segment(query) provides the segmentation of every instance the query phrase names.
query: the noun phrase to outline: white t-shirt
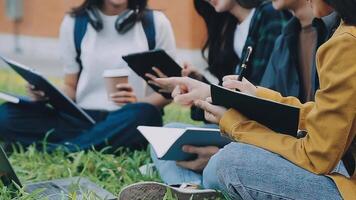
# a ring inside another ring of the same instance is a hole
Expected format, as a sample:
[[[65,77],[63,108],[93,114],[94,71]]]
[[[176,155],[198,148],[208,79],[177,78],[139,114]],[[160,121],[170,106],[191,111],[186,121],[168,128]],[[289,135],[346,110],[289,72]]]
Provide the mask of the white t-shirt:
[[[252,9],[251,11],[244,21],[236,26],[234,38],[234,48],[235,52],[240,58],[242,57],[242,53],[247,40],[251,23],[253,17],[255,12],[255,9]]]
[[[114,25],[118,16],[107,16],[100,12],[103,22],[104,29],[98,32],[89,24],[81,45],[81,59],[83,68],[81,72],[76,91],[76,101],[79,106],[85,109],[94,110],[105,110],[112,111],[121,108],[110,101],[109,102],[104,79],[102,75],[106,69],[125,68],[130,70],[131,74],[129,78],[129,82],[138,98],[139,99],[145,96],[148,90],[148,87],[144,80],[137,75],[129,68],[127,64],[122,58],[122,56],[133,53],[141,52],[149,50],[147,38],[141,22],[137,22],[135,26],[125,34],[119,34],[116,30]],[[60,33],[60,41],[61,59],[63,63],[65,74],[75,74],[80,71],[80,67],[76,61],[76,54],[74,39],[74,27],[75,19],[67,14],[62,23]],[[164,49],[170,56],[175,57],[176,49],[174,34],[170,23],[167,17],[162,12],[154,11],[154,19],[156,34],[156,48]]]

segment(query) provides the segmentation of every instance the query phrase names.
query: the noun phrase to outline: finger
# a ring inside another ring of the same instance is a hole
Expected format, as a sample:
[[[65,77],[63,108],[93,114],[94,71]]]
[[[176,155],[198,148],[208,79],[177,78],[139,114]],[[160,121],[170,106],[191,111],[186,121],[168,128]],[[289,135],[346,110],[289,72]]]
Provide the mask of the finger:
[[[219,121],[217,117],[213,114],[209,112],[205,111],[204,114],[205,119],[209,122],[213,123],[214,124],[219,124]]]
[[[216,110],[215,106],[214,106],[211,104],[205,101],[199,100],[198,100],[194,102],[195,106],[196,106],[202,109],[211,113],[216,113],[213,111],[217,111]]]
[[[182,148],[183,152],[195,154],[202,155],[206,154],[205,153],[206,148],[202,147],[198,147],[190,145],[184,145]]]
[[[155,67],[153,67],[152,70],[161,78],[167,78],[167,74],[166,76],[162,71]]]
[[[190,63],[186,62],[184,62],[183,65],[183,69],[188,69],[190,67]]]
[[[223,82],[223,87],[230,89],[237,89],[241,91],[243,91],[244,85],[244,83],[240,81],[234,80],[228,80]]]
[[[195,171],[197,167],[196,166],[195,162],[193,161],[180,161],[175,163],[177,164],[177,165],[186,169],[189,169]]]
[[[149,83],[147,84],[153,85],[160,88],[163,88],[163,86],[156,82],[151,80],[150,80],[146,82]]]
[[[152,80],[156,80],[154,79],[159,78],[149,73],[146,73],[145,76],[150,79]]]
[[[136,95],[132,92],[126,91],[121,91],[114,93],[110,94],[111,99],[112,98],[121,97],[133,97]]]
[[[188,81],[186,77],[171,77],[169,78],[157,78],[155,81],[160,84],[170,86],[184,85],[187,84]]]
[[[172,93],[172,97],[175,98],[177,96],[182,94],[180,86],[176,86],[173,91]]]
[[[238,80],[239,75],[228,75],[223,77],[223,81],[234,80]]]
[[[207,99],[206,97],[206,102],[210,103],[211,105],[212,103],[212,97],[208,97]]]
[[[135,98],[131,97],[119,97],[115,98],[111,98],[111,102],[112,101],[119,104],[123,104],[132,103],[136,101]]]
[[[119,91],[120,90],[133,91],[132,87],[128,84],[126,83],[122,83],[124,84],[117,84],[116,87]]]
[[[189,93],[185,93],[187,94],[183,94],[175,96],[174,99],[175,102],[182,105],[189,106],[193,105],[194,101],[193,99],[195,98]]]

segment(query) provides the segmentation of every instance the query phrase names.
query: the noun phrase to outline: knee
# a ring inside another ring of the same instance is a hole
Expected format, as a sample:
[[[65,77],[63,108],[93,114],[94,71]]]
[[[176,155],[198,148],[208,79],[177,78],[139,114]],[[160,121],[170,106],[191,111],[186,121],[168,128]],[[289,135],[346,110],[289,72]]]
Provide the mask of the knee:
[[[4,124],[8,124],[10,116],[10,112],[9,112],[11,108],[11,105],[9,104],[4,104],[0,106],[0,126],[3,126]]]
[[[0,106],[0,133],[1,135],[5,133],[9,125],[12,120],[9,118],[11,117],[10,114],[11,113],[10,110],[12,109],[12,105],[7,103]]]
[[[263,172],[266,168],[260,166],[262,165],[264,166],[265,162],[270,162],[267,160],[271,157],[271,153],[257,147],[250,145],[239,143],[231,143],[223,148],[217,155],[217,161],[219,165],[217,169],[217,175],[220,186],[221,185],[222,189],[227,191],[233,186],[237,186],[241,185],[243,181],[258,174],[263,174]]]
[[[162,126],[163,122],[162,121],[162,114],[158,108],[151,104],[147,103],[137,103],[133,104],[129,104],[122,109],[128,109],[128,112],[132,112],[135,116],[137,122],[141,124],[138,125],[160,126]]]

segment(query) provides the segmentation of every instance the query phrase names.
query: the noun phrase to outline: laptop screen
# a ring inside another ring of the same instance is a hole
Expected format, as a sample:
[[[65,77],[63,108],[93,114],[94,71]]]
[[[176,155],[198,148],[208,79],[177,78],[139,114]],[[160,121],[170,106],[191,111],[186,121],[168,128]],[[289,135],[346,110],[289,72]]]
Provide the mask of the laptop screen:
[[[5,152],[1,146],[0,147],[0,178],[3,183],[5,186],[9,186],[12,185],[13,182],[17,184],[18,186],[22,187],[22,185],[16,174],[11,165],[7,157]]]

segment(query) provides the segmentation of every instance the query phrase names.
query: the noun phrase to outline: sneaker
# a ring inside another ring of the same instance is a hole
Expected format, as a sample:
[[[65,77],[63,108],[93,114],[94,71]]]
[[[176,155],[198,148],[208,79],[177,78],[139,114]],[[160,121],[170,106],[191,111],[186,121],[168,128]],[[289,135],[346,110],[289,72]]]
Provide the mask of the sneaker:
[[[214,190],[204,189],[195,189],[194,187],[183,185],[180,187],[175,187],[160,183],[154,182],[143,182],[139,183],[133,184],[122,189],[119,195],[119,200],[162,200],[170,189],[173,197],[177,197],[178,200],[205,200],[222,198],[221,194]]]

